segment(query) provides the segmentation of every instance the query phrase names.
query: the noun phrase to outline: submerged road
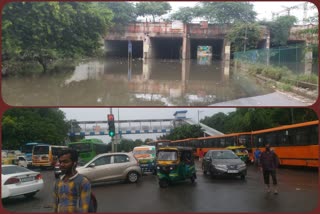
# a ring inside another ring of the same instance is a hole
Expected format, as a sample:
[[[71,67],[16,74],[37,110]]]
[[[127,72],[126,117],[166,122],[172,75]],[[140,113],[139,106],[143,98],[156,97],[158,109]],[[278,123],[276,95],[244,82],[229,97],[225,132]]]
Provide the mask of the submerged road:
[[[189,180],[172,185],[165,189],[159,188],[157,177],[150,174],[143,176],[139,182],[135,184],[128,184],[122,182],[94,185],[93,190],[98,200],[98,212],[204,212],[310,212],[317,208],[319,204],[319,182],[318,171],[314,170],[280,168],[278,171],[279,189],[279,194],[266,193],[264,188],[262,176],[261,172],[253,166],[249,166],[248,173],[245,182],[239,178],[219,178],[213,179],[208,175],[204,176],[197,162],[197,178],[196,183],[192,184]],[[42,171],[46,186],[32,199],[26,199],[22,197],[11,198],[3,202],[4,208],[10,211],[19,212],[52,212],[52,190],[55,179],[52,170]]]

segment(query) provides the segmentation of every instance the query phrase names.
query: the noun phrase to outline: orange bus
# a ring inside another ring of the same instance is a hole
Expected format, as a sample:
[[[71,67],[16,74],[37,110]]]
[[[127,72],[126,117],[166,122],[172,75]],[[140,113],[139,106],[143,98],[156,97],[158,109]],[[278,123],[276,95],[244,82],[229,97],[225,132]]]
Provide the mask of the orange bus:
[[[275,151],[279,158],[280,164],[281,165],[302,166],[319,167],[319,150],[318,129],[319,121],[314,121],[301,123],[290,125],[286,125],[278,127],[261,130],[252,132],[252,141],[253,153],[256,148],[264,148],[266,144],[270,144],[271,148]]]
[[[39,144],[33,147],[32,158],[32,166],[39,167],[54,167],[55,164],[58,160],[57,156],[61,150],[69,148],[66,146],[48,145],[46,144]]]
[[[208,150],[219,149],[223,149],[229,146],[239,146],[244,145],[247,149],[249,153],[249,157],[252,161],[251,132],[244,132],[242,133],[236,133],[214,136],[203,137],[197,138],[191,138],[179,140],[172,141],[172,146],[183,146],[190,147],[194,148],[195,152],[195,156],[199,157],[199,152],[201,148],[204,153],[205,154]]]

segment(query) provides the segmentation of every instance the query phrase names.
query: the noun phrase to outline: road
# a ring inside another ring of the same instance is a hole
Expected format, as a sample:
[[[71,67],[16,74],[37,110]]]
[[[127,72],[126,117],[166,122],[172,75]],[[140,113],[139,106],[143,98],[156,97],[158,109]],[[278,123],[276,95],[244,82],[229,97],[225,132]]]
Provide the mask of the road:
[[[269,94],[258,96],[242,98],[214,104],[209,106],[308,106],[314,104],[316,100],[312,100],[289,92],[286,93],[278,91]]]
[[[197,169],[197,180],[195,184],[191,184],[190,180],[170,186],[164,189],[159,188],[156,177],[150,174],[143,176],[141,180],[135,184],[119,183],[97,184],[93,186],[93,190],[98,200],[98,212],[203,212],[306,212],[313,211],[318,205],[319,188],[318,179],[318,171],[310,170],[281,168],[278,170],[279,190],[279,195],[275,195],[265,192],[261,172],[252,166],[248,166],[248,174],[245,182],[238,178],[219,178],[213,179],[208,176],[203,175],[198,164]],[[11,198],[3,202],[4,208],[10,211],[21,212],[52,212],[52,207],[51,205],[53,184],[55,180],[52,170],[41,171],[44,178],[45,188],[38,193],[33,199],[26,199],[22,197]]]

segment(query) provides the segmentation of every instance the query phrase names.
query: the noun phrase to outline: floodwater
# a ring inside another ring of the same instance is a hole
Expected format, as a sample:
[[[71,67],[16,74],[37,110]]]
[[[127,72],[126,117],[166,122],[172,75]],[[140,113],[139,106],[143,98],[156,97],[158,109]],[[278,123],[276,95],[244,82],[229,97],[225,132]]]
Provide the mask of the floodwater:
[[[204,58],[195,60],[147,60],[133,59],[131,62],[126,59],[100,59],[90,60],[80,63],[76,67],[73,71],[63,71],[52,74],[34,75],[30,77],[8,77],[2,79],[2,96],[5,103],[14,106],[206,106],[221,102],[247,97],[262,95],[274,92],[270,89],[264,88],[252,78],[238,74],[230,68],[230,72],[225,72],[223,61],[209,61]]]

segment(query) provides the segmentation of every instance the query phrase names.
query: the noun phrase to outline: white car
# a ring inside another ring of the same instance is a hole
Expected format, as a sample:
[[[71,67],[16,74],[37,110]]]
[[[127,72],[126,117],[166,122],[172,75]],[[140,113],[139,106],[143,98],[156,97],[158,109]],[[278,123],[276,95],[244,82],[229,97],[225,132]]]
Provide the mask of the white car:
[[[2,199],[3,199],[11,197],[23,195],[28,198],[32,197],[39,191],[43,188],[44,184],[42,177],[42,175],[38,172],[32,171],[26,168],[14,165],[2,165],[1,174],[1,180],[2,186],[1,190],[2,194],[1,193]]]

